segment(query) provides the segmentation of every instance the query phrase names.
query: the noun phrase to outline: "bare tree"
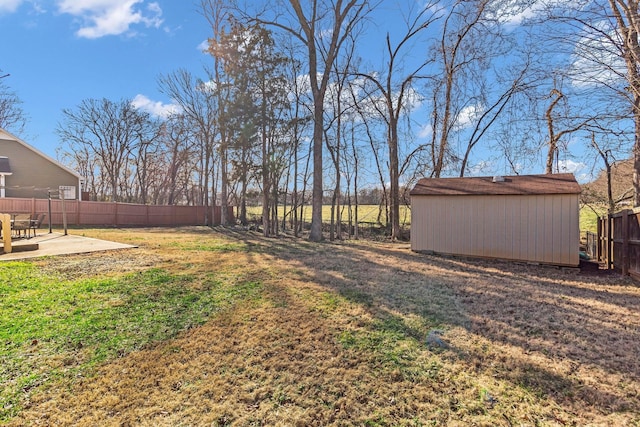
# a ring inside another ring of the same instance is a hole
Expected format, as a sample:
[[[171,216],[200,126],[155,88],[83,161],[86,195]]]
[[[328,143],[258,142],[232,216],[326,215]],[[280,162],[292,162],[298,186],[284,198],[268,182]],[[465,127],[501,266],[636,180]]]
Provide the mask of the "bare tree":
[[[608,3],[615,21],[619,38],[617,40],[620,47],[620,54],[626,66],[626,78],[633,108],[633,116],[635,127],[635,135],[633,147],[634,171],[634,206],[640,206],[640,44],[639,40],[640,24],[640,14],[639,5],[637,0],[609,0]]]
[[[344,42],[370,9],[368,0],[311,0],[306,6],[299,0],[290,0],[273,7],[275,18],[255,17],[257,21],[280,29],[290,34],[306,48],[309,77],[314,107],[313,156],[313,174],[312,221],[309,239],[313,241],[322,241],[323,167],[322,159],[323,149],[323,139],[324,101],[331,74],[331,68]]]
[[[211,91],[207,92],[209,96],[217,98],[217,119],[219,142],[217,146],[219,158],[221,213],[221,225],[229,225],[228,208],[228,190],[229,186],[228,155],[229,148],[233,135],[233,129],[227,122],[228,116],[227,112],[229,99],[232,91],[231,86],[223,79],[224,65],[222,58],[216,54],[216,45],[224,35],[231,17],[229,10],[232,6],[231,2],[220,0],[201,0],[201,12],[209,23],[213,34],[209,41],[209,52],[213,58],[213,66],[210,72],[210,78],[214,83]]]
[[[383,161],[379,154],[380,146],[374,134],[374,126],[371,111],[367,111],[364,106],[364,102],[361,103],[357,93],[359,89],[363,89],[362,85],[357,86],[352,84],[350,87],[350,93],[358,116],[362,123],[366,137],[376,168],[377,175],[382,191],[382,196],[378,202],[379,206],[377,222],[381,223],[382,215],[384,211],[386,223],[389,224],[388,205],[388,195],[386,181],[384,172]],[[371,94],[365,92],[365,98],[370,98]],[[357,213],[357,204],[356,211]]]
[[[308,178],[308,167],[310,157],[302,155],[302,139],[308,131],[309,125],[312,121],[312,114],[313,110],[307,96],[307,86],[301,78],[302,63],[296,59],[296,47],[287,40],[285,47],[290,58],[287,69],[289,82],[288,89],[292,102],[292,109],[288,110],[289,134],[291,139],[289,165],[289,169],[294,168],[290,172],[293,182],[291,194],[291,212],[294,235],[298,237],[302,228],[306,189]],[[300,160],[305,160],[305,168],[300,167]],[[300,190],[299,184],[303,184]]]
[[[521,66],[516,75],[502,91],[499,90],[493,102],[489,103],[487,107],[482,109],[479,115],[475,120],[472,131],[467,141],[467,146],[463,156],[460,171],[460,177],[464,177],[469,161],[471,152],[498,120],[502,118],[503,114],[514,97],[519,94],[528,91],[532,86],[528,80],[529,78],[528,74],[530,66],[528,57]]]
[[[158,78],[159,89],[180,106],[181,112],[194,129],[198,143],[201,195],[200,203],[207,207],[205,217],[205,224],[209,224],[209,214],[211,185],[214,169],[214,155],[218,130],[216,98],[210,94],[214,89],[208,81],[204,81],[195,77],[189,71],[182,69]]]
[[[21,106],[22,102],[16,93],[12,90],[10,88],[6,82],[6,78],[10,76],[7,74],[3,75],[2,70],[0,70],[0,128],[8,130],[18,134],[23,133],[26,122],[26,116]]]
[[[396,76],[402,66],[401,61],[401,55],[404,47],[410,43],[413,38],[417,37],[431,25],[437,18],[432,11],[434,4],[426,4],[415,17],[408,22],[406,31],[396,45],[391,42],[391,34],[387,32],[385,49],[387,68],[380,78],[374,74],[358,73],[358,75],[370,81],[375,85],[382,97],[381,104],[385,107],[379,108],[377,101],[372,104],[379,111],[386,125],[386,135],[389,163],[391,235],[392,240],[398,239],[401,233],[400,226],[400,198],[399,184],[400,174],[398,140],[398,126],[402,112],[406,110],[407,98],[412,95],[412,83],[416,80],[424,77],[419,74],[428,64],[430,60],[419,61],[417,65],[402,77]]]
[[[126,181],[128,172],[127,164],[144,144],[155,139],[156,129],[148,114],[137,110],[129,100],[114,102],[107,99],[86,99],[75,109],[63,109],[63,122],[57,126],[57,132],[63,141],[69,145],[69,149],[79,151],[88,150],[98,161],[99,167],[108,182],[110,192],[107,196],[114,201],[120,201],[123,195],[122,184]]]
[[[547,40],[551,40],[556,48],[563,47],[565,53],[574,59],[572,78],[583,87],[596,88],[600,94],[605,93],[613,94],[625,103],[628,114],[619,116],[619,121],[631,121],[633,129],[629,132],[634,136],[631,151],[634,164],[634,205],[640,206],[640,43],[638,37],[640,26],[640,12],[637,0],[595,0],[587,2],[576,2],[550,3],[543,18],[552,23],[557,31],[545,33]],[[580,107],[591,110],[600,103],[594,102],[593,98]],[[601,111],[591,114],[593,118],[609,114]]]
[[[174,114],[164,124],[159,143],[162,148],[162,153],[159,157],[164,160],[164,170],[166,171],[162,185],[162,196],[166,203],[170,205],[178,204],[180,202],[186,202],[186,196],[185,191],[191,183],[191,179],[184,179],[191,176],[192,165],[198,163],[192,161],[195,136],[188,122],[182,114]]]
[[[455,92],[461,90],[462,82],[465,74],[474,63],[481,63],[485,61],[485,51],[479,44],[483,32],[487,31],[487,27],[483,25],[485,15],[489,8],[490,0],[456,0],[445,17],[438,49],[442,66],[442,85],[435,85],[433,100],[434,104],[434,114],[433,125],[434,145],[432,149],[433,161],[433,176],[439,178],[445,166],[446,156],[448,152],[451,133],[458,120],[461,108],[460,102],[456,103],[456,99],[464,99],[463,95]]]
[[[71,151],[59,145],[56,150],[57,157],[70,166],[82,176],[82,191],[88,192],[91,200],[98,200],[104,193],[103,177],[99,169],[99,163],[93,152],[86,146],[74,146]]]

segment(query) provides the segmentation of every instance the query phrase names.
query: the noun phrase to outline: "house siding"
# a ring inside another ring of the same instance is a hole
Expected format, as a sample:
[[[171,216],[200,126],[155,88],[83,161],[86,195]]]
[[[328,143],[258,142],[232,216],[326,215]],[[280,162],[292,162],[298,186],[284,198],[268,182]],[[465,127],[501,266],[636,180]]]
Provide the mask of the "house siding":
[[[12,174],[6,176],[5,181],[6,190],[5,197],[32,198],[48,198],[47,189],[58,190],[59,186],[72,186],[76,188],[76,197],[78,197],[79,185],[79,177],[68,171],[16,140],[0,137],[0,156],[5,156],[9,158]]]
[[[412,197],[411,246],[413,251],[429,251],[438,253],[525,261],[548,264],[576,266],[579,262],[578,194],[546,194],[542,195],[483,195],[453,196],[439,195],[429,196],[417,195]]]

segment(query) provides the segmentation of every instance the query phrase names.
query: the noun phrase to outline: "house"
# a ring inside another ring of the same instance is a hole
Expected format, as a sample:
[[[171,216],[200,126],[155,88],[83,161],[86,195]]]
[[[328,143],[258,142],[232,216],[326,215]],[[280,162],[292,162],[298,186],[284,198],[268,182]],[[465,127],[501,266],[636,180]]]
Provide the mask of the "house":
[[[59,191],[63,192],[65,199],[79,199],[81,187],[81,177],[77,173],[44,154],[12,134],[0,128],[0,197],[31,198],[47,198],[50,190],[54,192],[56,199]]]
[[[425,179],[421,179],[411,191],[411,250],[417,251],[522,261],[536,263],[570,266],[577,266],[579,262],[579,201],[580,187],[572,174],[550,174],[544,175]]]

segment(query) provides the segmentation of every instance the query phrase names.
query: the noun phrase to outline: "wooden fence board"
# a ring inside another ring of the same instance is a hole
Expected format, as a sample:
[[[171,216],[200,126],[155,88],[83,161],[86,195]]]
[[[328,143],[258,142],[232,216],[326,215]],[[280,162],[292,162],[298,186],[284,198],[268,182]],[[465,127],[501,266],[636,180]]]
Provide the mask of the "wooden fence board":
[[[216,206],[212,215],[209,207],[210,214],[206,215],[207,208],[202,206],[145,205],[122,203],[82,201],[77,200],[41,199],[0,198],[0,212],[15,214],[49,213],[49,204],[51,204],[51,225],[63,225],[63,202],[67,220],[67,225],[90,226],[176,226],[205,225],[205,216],[209,218],[209,225],[219,225],[221,216],[220,207]],[[49,219],[48,214],[43,223],[43,227],[48,227]],[[233,219],[233,208],[229,207],[229,217]]]
[[[629,275],[640,280],[640,208],[636,208],[622,211],[607,217],[599,218],[598,223],[598,260],[606,263],[607,267],[618,271],[623,275]]]

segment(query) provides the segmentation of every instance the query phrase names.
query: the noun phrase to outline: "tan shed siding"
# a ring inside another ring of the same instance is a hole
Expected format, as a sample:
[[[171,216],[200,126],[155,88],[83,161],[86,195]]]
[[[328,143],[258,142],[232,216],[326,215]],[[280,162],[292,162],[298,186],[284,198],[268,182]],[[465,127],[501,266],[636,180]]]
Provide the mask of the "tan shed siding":
[[[575,242],[579,242],[580,237],[579,228],[579,202],[578,195],[574,195],[570,196],[566,196],[563,200],[563,207],[564,213],[562,216],[565,221],[560,222],[562,229],[558,230],[558,234],[564,236],[571,236],[566,239]],[[579,263],[579,246],[577,243],[573,245],[568,245],[559,240],[558,244],[559,258],[562,258],[561,264],[571,265]]]
[[[461,239],[463,243],[463,249],[467,252],[473,251],[473,248],[477,247],[479,240],[475,225],[474,224],[474,217],[471,215],[467,215],[463,217],[464,226],[463,231],[463,236]]]
[[[435,240],[432,230],[432,227],[437,221],[428,221],[427,219],[435,214],[431,211],[431,207],[435,205],[429,202],[428,198],[424,197],[412,197],[411,218],[411,225],[412,229],[411,236],[411,244],[412,250],[418,251],[423,250],[433,250],[427,245]],[[414,234],[414,228],[416,231]]]
[[[538,201],[536,208],[536,218],[534,218],[537,227],[536,234],[536,256],[535,261],[542,262],[548,261],[548,253],[550,253],[552,248],[551,233],[552,229],[549,228],[553,225],[549,222],[549,210],[553,206],[549,206],[549,202],[547,196],[535,197]]]
[[[551,239],[552,243],[551,254],[551,259],[560,262],[565,259],[562,238],[565,231],[569,231],[566,224],[567,218],[564,218],[563,212],[570,212],[569,209],[568,197],[562,197],[553,206],[553,212],[551,220]]]
[[[533,196],[524,195],[514,196],[485,195],[465,196],[412,196],[412,221],[411,246],[413,250],[494,258],[501,258],[562,265],[578,265],[579,259],[578,197],[574,194]]]

